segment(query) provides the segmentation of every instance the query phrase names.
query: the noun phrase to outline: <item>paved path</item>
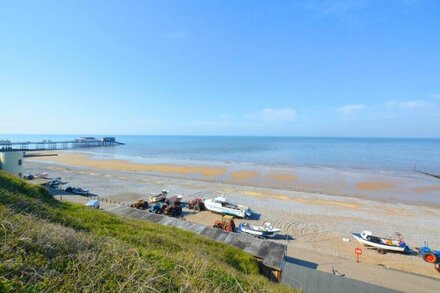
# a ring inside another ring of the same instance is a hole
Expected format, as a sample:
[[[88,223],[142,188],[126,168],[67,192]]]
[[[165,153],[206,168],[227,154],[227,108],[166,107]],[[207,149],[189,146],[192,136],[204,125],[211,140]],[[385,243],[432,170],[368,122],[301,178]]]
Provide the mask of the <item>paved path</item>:
[[[314,268],[319,271],[328,272],[332,272],[332,267],[345,274],[349,278],[404,292],[418,292],[423,293],[436,292],[440,292],[440,280],[411,273],[385,268],[381,266],[365,263],[357,263],[353,260],[322,254],[311,250],[297,249],[293,246],[289,244],[287,255],[293,258],[295,263]]]

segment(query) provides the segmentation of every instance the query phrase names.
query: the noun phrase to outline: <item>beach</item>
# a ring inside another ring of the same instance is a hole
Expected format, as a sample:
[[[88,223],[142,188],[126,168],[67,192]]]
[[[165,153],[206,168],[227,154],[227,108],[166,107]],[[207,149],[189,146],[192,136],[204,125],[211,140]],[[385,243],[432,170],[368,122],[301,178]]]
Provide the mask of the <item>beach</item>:
[[[43,162],[98,169],[141,173],[161,177],[187,179],[217,183],[223,183],[288,190],[371,199],[392,202],[404,202],[414,204],[421,204],[440,207],[440,198],[438,194],[440,190],[439,180],[419,173],[411,172],[381,172],[373,170],[340,169],[324,167],[319,168],[313,167],[286,167],[239,163],[229,163],[189,161],[180,161],[165,159],[146,159],[142,160],[120,159],[114,159],[115,156],[93,153],[61,151],[55,156],[36,158],[29,159]]]
[[[420,247],[425,240],[434,248],[440,247],[440,209],[434,199],[423,196],[438,191],[439,182],[425,176],[400,176],[384,174],[327,170],[318,173],[311,169],[214,164],[199,165],[195,164],[174,165],[167,162],[160,164],[148,164],[94,157],[84,153],[58,152],[58,156],[48,157],[26,158],[25,171],[30,174],[46,172],[52,177],[61,177],[71,185],[88,188],[92,193],[119,203],[129,204],[137,199],[147,197],[164,189],[169,190],[171,195],[182,194],[185,200],[196,197],[211,198],[223,194],[234,202],[250,206],[258,216],[249,222],[256,223],[271,222],[274,227],[280,228],[288,237],[276,240],[288,244],[287,256],[316,264],[316,269],[331,272],[332,266],[352,278],[407,292],[426,292],[440,286],[440,276],[431,264],[426,263],[418,256],[393,253],[383,255],[364,247],[360,264],[355,262],[354,248],[361,246],[351,237],[351,232],[372,231],[379,236],[394,236],[394,232],[400,232],[411,248]],[[195,213],[185,211],[183,219],[211,226],[221,216],[207,212]],[[394,195],[407,188],[411,190],[400,197]],[[411,200],[416,195],[419,201]],[[349,243],[342,238],[350,239]]]

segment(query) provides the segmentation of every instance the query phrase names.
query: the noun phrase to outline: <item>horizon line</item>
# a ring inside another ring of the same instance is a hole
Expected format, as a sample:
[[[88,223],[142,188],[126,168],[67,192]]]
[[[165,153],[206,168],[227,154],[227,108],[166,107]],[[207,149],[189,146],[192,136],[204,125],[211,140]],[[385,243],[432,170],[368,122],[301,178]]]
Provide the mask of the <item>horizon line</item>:
[[[33,136],[31,135],[41,136],[45,135],[52,136],[113,136],[158,136],[167,137],[165,136],[174,137],[233,137],[274,138],[343,138],[366,139],[431,139],[436,140],[440,139],[440,137],[428,137],[422,136],[418,137],[402,136],[342,136],[334,136],[302,135],[255,135],[233,134],[224,134],[220,135],[210,134],[111,134],[107,133],[103,134],[95,133],[87,133],[89,134],[81,133],[57,133],[53,134],[49,133],[2,133],[0,137],[4,135],[26,135]]]

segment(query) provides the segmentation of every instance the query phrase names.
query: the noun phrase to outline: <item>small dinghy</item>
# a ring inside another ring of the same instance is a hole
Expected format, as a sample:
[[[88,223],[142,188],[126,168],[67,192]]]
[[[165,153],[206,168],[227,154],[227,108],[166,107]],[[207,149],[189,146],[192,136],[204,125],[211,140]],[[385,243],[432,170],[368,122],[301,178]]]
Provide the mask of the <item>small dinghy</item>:
[[[248,223],[240,223],[238,227],[238,232],[240,232],[251,235],[257,237],[261,237],[263,238],[272,236],[277,233],[281,231],[281,229],[275,228],[269,223],[265,222],[262,226],[253,225]]]
[[[99,200],[92,200],[90,201],[85,204],[86,206],[94,208],[99,209],[100,205],[100,204]]]
[[[384,237],[373,236],[371,231],[364,231],[361,233],[352,233],[353,237],[360,243],[367,246],[373,247],[377,249],[379,253],[384,253],[387,251],[392,251],[406,253],[410,251],[409,247],[406,244],[401,237],[400,233],[396,233],[399,239],[392,239]]]

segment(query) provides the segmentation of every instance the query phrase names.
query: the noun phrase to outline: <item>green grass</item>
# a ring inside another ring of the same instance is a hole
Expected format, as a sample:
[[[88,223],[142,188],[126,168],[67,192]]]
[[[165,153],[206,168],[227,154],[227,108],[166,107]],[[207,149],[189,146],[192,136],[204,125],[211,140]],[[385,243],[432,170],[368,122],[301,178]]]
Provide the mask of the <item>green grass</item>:
[[[258,264],[252,256],[238,249],[219,243],[189,232],[142,221],[126,219],[103,211],[91,209],[80,205],[57,201],[43,189],[7,175],[0,171],[0,291],[38,292],[43,291],[83,292],[110,291],[126,292],[143,291],[221,292],[232,291],[289,291],[286,287],[272,283],[258,273]]]

